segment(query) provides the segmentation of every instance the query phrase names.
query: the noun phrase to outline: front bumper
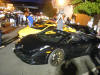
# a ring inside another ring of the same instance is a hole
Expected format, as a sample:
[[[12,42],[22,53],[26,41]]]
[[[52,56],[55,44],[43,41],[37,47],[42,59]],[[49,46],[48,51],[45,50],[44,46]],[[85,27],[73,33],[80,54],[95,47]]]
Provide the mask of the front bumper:
[[[18,57],[24,62],[31,65],[38,65],[47,64],[46,60],[45,56],[46,58],[46,55],[41,56],[43,53],[40,55],[40,53],[38,52],[34,54],[29,54],[31,55],[27,54],[24,53],[20,50],[15,49],[14,52],[16,55]]]

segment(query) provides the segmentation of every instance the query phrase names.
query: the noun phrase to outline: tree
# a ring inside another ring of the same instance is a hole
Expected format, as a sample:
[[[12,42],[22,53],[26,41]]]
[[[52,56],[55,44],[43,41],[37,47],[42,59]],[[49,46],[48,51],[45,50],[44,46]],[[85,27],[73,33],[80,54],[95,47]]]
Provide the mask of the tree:
[[[55,16],[57,11],[57,9],[55,7],[54,9],[51,2],[47,2],[49,3],[45,3],[43,8],[43,12],[46,16],[51,17]]]
[[[72,3],[75,7],[74,8],[74,13],[84,13],[89,15],[92,16],[99,14],[100,14],[100,0],[73,0]]]
[[[94,19],[93,25],[100,25],[98,23],[100,19],[100,0],[74,0],[71,2],[74,6],[74,13],[81,13],[86,14],[95,18]]]

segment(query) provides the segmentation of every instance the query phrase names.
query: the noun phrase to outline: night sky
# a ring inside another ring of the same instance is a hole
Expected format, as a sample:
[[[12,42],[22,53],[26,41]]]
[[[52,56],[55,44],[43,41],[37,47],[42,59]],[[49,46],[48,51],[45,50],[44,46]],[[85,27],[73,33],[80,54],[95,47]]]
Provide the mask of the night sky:
[[[13,0],[11,1],[16,1],[27,2],[32,2],[39,3],[43,3],[45,1],[43,0]]]

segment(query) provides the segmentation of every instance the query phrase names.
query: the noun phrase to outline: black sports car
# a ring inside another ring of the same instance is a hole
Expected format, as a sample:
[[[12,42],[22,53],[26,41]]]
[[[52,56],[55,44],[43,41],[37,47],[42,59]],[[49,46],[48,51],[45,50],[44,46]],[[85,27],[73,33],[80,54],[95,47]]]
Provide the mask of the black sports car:
[[[55,66],[60,64],[65,60],[66,60],[78,57],[85,55],[90,55],[95,56],[96,52],[97,54],[98,48],[97,48],[98,46],[100,41],[96,36],[90,35],[83,33],[78,33],[66,32],[54,29],[52,29],[52,27],[48,29],[37,34],[35,34],[29,35],[25,37],[15,44],[15,49],[14,51],[15,53],[20,59],[29,64],[46,64],[48,63]],[[52,33],[50,34],[47,33],[49,32],[52,31]]]
[[[85,32],[83,33],[95,35],[98,33],[94,30],[92,30],[94,29],[87,26],[80,25],[74,24],[68,24],[66,25],[77,30],[78,31]]]

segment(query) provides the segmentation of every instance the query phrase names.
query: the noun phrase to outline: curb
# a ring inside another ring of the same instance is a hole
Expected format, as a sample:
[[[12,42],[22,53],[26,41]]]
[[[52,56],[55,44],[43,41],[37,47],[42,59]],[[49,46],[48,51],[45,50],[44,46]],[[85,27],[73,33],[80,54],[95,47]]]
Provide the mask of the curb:
[[[19,27],[17,28],[11,32],[7,34],[3,34],[2,37],[2,44],[5,45],[6,45],[16,40],[18,36],[18,33],[17,32],[21,29],[25,27]]]

